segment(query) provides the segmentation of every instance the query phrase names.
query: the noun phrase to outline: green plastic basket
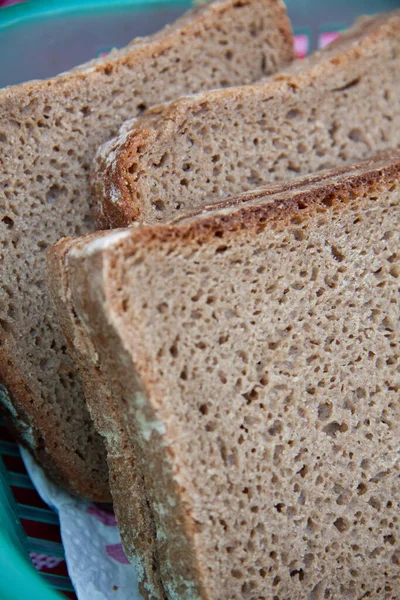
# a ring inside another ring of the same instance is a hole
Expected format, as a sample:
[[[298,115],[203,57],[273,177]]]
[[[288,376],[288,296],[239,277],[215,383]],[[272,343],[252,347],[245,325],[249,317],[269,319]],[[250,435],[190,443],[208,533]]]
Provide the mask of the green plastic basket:
[[[2,460],[0,458],[0,567],[1,571],[0,584],[0,600],[61,600],[61,596],[50,588],[29,562],[25,533],[20,523],[17,505],[11,491],[9,477]]]
[[[115,47],[123,46],[136,36],[149,34],[175,19],[191,5],[190,0],[32,0],[0,9],[0,54],[3,58],[0,68],[0,87],[21,82],[30,79],[49,77],[92,58]],[[21,478],[27,477],[7,472],[0,457],[0,600],[61,600],[62,596],[52,589],[30,564],[28,552],[29,541],[20,523],[21,507],[17,505],[10,488],[18,478],[20,487],[33,485]],[[400,0],[287,0],[288,11],[295,29],[308,51],[317,47],[319,37],[322,32],[341,29],[349,25],[360,14],[391,10],[400,7]],[[0,441],[2,453],[18,452],[17,447]],[[57,522],[57,516],[49,511],[41,511],[46,513]],[[53,576],[53,588],[58,586]]]

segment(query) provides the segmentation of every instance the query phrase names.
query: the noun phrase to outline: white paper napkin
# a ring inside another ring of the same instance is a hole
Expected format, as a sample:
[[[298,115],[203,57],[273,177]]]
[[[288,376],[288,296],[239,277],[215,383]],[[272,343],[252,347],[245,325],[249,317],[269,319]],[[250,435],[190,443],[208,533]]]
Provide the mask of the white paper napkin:
[[[21,456],[34,485],[44,502],[57,512],[60,520],[61,535],[69,574],[79,600],[143,600],[138,592],[137,577],[134,569],[127,560],[122,547],[119,533],[114,516],[94,504],[74,497],[47,479],[43,471],[25,449],[21,448]]]

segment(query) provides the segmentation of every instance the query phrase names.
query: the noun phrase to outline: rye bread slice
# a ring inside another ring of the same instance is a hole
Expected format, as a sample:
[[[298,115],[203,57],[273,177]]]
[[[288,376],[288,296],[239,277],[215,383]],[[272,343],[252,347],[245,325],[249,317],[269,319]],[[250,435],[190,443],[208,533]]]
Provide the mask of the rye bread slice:
[[[53,477],[75,493],[105,501],[109,496],[104,448],[92,425],[73,364],[66,351],[66,344],[57,324],[45,285],[45,249],[63,236],[82,234],[94,229],[89,198],[88,169],[97,147],[115,134],[123,121],[155,103],[200,90],[252,81],[285,65],[293,56],[291,31],[284,7],[280,0],[219,0],[193,11],[156,35],[135,41],[127,47],[47,81],[38,81],[2,90],[0,96],[0,380],[8,389],[10,395],[3,394],[3,403],[20,438]]]
[[[284,181],[305,174],[367,158],[376,152],[400,145],[400,11],[369,18],[362,18],[335,43],[305,60],[296,62],[284,72],[255,84],[234,89],[208,91],[153,108],[140,117],[124,125],[119,136],[99,150],[93,168],[93,186],[96,196],[96,211],[99,228],[125,226],[134,221],[152,223],[173,219],[183,210],[190,210],[210,202],[275,181]]]
[[[62,241],[49,252],[51,290],[83,376],[93,417],[109,448],[121,451],[120,462],[110,462],[114,501],[125,549],[144,581],[149,598],[226,600],[249,598],[305,600],[340,599],[397,600],[400,594],[399,449],[400,438],[399,375],[400,312],[399,307],[400,245],[400,153],[313,178],[296,180],[282,188],[256,190],[219,209],[181,219],[175,223],[143,226]],[[135,505],[127,491],[139,483],[145,498],[140,515],[154,533],[145,554],[134,516]],[[149,589],[148,580],[158,575],[158,588]]]

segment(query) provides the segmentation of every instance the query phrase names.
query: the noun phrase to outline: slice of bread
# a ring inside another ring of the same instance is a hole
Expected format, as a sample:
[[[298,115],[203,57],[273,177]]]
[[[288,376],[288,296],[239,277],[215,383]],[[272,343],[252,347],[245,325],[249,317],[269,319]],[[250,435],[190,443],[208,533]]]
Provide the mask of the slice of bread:
[[[104,448],[93,427],[82,396],[81,387],[53,312],[45,286],[45,248],[65,235],[77,235],[94,229],[89,198],[88,169],[97,147],[117,132],[120,125],[128,116],[137,115],[150,105],[184,94],[214,87],[250,82],[278,69],[290,61],[293,55],[291,29],[281,0],[218,0],[191,12],[155,36],[135,41],[126,48],[48,81],[38,81],[2,90],[0,96],[0,380],[8,389],[9,395],[2,394],[3,404],[7,407],[14,429],[50,474],[73,492],[99,500],[109,497]]]
[[[97,218],[100,228],[125,226],[135,220],[150,223],[172,219],[182,210],[192,209],[203,204],[271,182],[288,180],[299,174],[304,174],[366,158],[376,152],[400,145],[400,11],[371,18],[364,18],[332,45],[306,60],[296,62],[284,72],[260,83],[235,89],[209,91],[150,109],[144,116],[124,125],[118,137],[100,149],[94,166],[93,181],[96,197]]]
[[[166,224],[143,226],[62,241],[52,249],[49,258],[52,293],[82,371],[93,416],[111,451],[124,448],[120,461],[110,461],[114,501],[126,551],[142,578],[159,576],[157,591],[147,589],[148,597],[210,600],[253,599],[303,600],[346,599],[398,600],[400,592],[399,450],[400,438],[399,395],[400,153],[289,185],[242,196],[235,204]],[[128,490],[140,486],[144,495],[140,517],[154,533],[146,557],[137,531],[136,508]]]

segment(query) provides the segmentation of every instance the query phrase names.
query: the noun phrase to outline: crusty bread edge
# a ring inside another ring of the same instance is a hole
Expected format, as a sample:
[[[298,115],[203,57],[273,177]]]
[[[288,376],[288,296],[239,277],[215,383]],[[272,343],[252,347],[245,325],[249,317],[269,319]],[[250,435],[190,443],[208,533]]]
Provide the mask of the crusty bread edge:
[[[94,253],[85,261],[81,261],[74,256],[75,239],[68,238],[53,246],[48,253],[49,286],[62,326],[83,380],[86,397],[96,426],[106,439],[110,472],[110,484],[114,499],[115,510],[126,554],[136,568],[141,592],[146,600],[172,598],[183,600],[187,597],[175,596],[173,581],[167,574],[175,567],[169,564],[167,569],[159,566],[158,547],[160,538],[163,542],[162,528],[157,527],[152,502],[145,487],[153,464],[152,478],[162,487],[163,473],[169,473],[168,454],[164,454],[162,441],[157,446],[154,437],[162,438],[162,431],[157,430],[157,420],[148,402],[148,408],[143,406],[147,385],[146,378],[140,379],[139,388],[134,376],[123,389],[127,400],[136,406],[137,421],[136,427],[143,435],[128,435],[124,418],[127,408],[115,389],[109,389],[104,370],[107,366],[107,359],[112,360],[112,370],[121,369],[120,380],[130,379],[125,366],[132,358],[119,336],[117,318],[113,310],[113,300],[107,294],[107,280],[110,263],[106,254]],[[186,546],[185,558],[191,554],[187,536],[193,526],[179,503],[179,490],[169,480],[163,489],[171,510],[175,512],[173,520],[177,534],[182,529],[179,553]],[[202,590],[195,564],[183,576],[191,589]],[[90,290],[82,302],[82,287],[75,283],[84,280]],[[142,479],[134,494],[127,495],[126,491],[135,487],[131,482],[135,479]],[[124,451],[124,455],[114,456],[112,450],[114,446]],[[75,280],[70,286],[70,272]],[[103,362],[100,358],[101,354],[106,357]],[[134,462],[136,473],[131,469]],[[165,579],[168,593],[164,588]],[[115,232],[116,238],[121,232]]]
[[[389,150],[370,159],[354,164],[293,180],[287,183],[261,187],[253,191],[229,198],[182,215],[171,223],[151,225],[136,225],[121,231],[131,231],[129,238],[139,247],[147,244],[170,243],[180,240],[182,244],[194,239],[198,245],[204,243],[217,233],[221,236],[241,229],[259,226],[260,220],[264,223],[287,225],[290,219],[297,211],[312,213],[318,206],[329,206],[333,196],[344,197],[350,194],[356,194],[375,185],[384,186],[390,181],[394,182],[400,173],[400,152],[396,150]],[[77,239],[77,246],[83,245],[89,248],[91,239],[95,242],[96,234]],[[108,232],[103,232],[105,240]]]
[[[47,258],[49,292],[72,356],[82,380],[86,400],[96,428],[104,437],[110,474],[110,488],[114,497],[120,498],[127,494],[126,501],[133,505],[134,522],[127,515],[124,525],[120,526],[126,552],[136,568],[142,593],[147,600],[164,597],[157,571],[151,576],[152,570],[154,538],[153,525],[141,479],[142,475],[136,449],[124,430],[123,424],[114,418],[113,409],[115,409],[113,390],[109,390],[100,365],[100,360],[95,343],[91,338],[84,323],[75,309],[72,298],[73,294],[69,286],[68,252],[74,245],[74,240],[70,238],[51,248]],[[122,502],[115,504],[114,508],[118,523],[122,520],[120,516]],[[124,466],[125,478],[122,482],[119,475],[122,462]],[[96,270],[102,275],[101,257]],[[95,309],[102,313],[100,295],[98,299],[99,306]],[[126,515],[130,512],[127,506]],[[126,526],[130,520],[130,528]]]

